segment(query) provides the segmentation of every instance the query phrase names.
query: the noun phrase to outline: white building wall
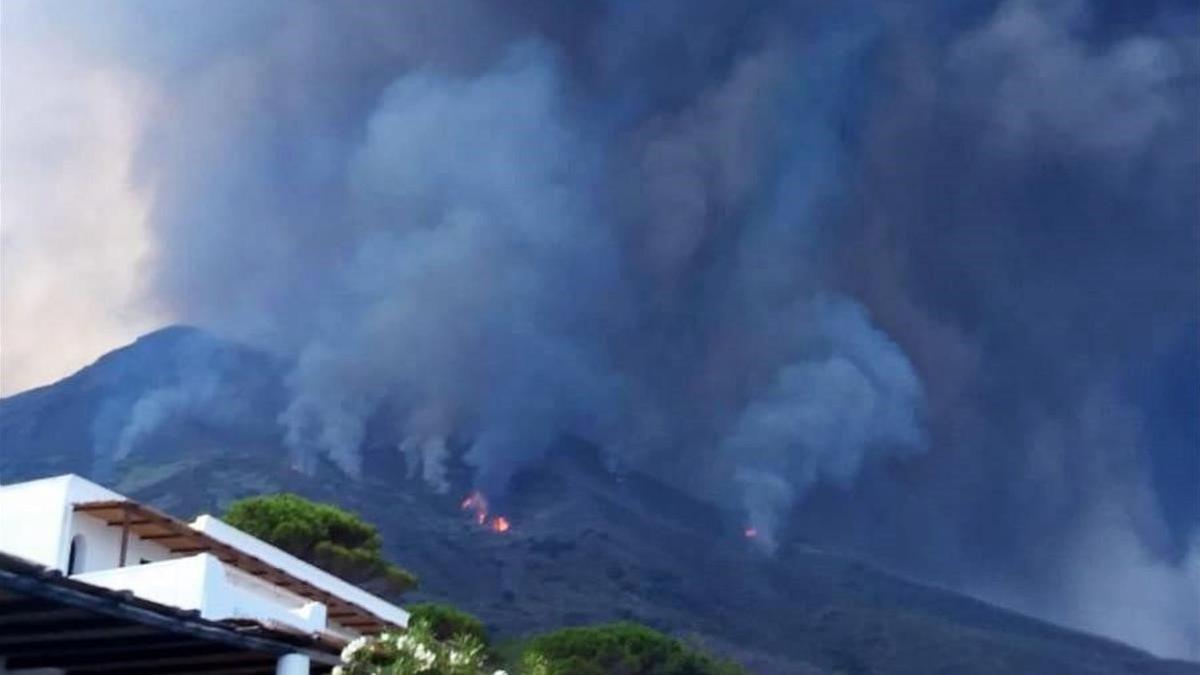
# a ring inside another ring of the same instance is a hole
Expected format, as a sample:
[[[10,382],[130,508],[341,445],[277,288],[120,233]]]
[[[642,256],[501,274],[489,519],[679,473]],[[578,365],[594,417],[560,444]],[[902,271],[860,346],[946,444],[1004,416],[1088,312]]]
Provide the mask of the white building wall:
[[[69,551],[70,540],[77,536],[82,538],[82,556],[77,549],[76,572],[90,572],[118,567],[120,562],[121,527],[117,525],[109,525],[102,520],[86,514],[87,513],[69,513],[70,522],[68,528],[70,536],[67,543]],[[152,541],[144,541],[131,532],[128,538],[125,565],[139,565],[142,561],[155,562],[170,559],[172,555],[168,549]]]
[[[203,610],[206,593],[205,578],[207,560],[202,554],[185,558],[140,566],[108,569],[85,573],[75,576],[76,580],[114,590],[129,590],[139,597],[186,610]]]
[[[255,577],[225,564],[210,554],[203,553],[182,558],[136,566],[104,570],[77,575],[77,580],[115,590],[127,590],[142,598],[187,610],[197,610],[203,618],[216,621],[237,618],[279,622],[308,633],[318,632],[326,626],[326,609],[323,604],[274,586]]]
[[[254,618],[262,616],[276,616],[278,620],[288,623],[309,632],[316,632],[326,628],[328,610],[324,604],[287,591],[231,566],[220,564],[218,560],[219,589],[210,589],[211,604],[205,608],[215,616],[219,615],[223,618]],[[287,615],[280,615],[281,609]]]
[[[11,485],[0,486],[0,549],[46,567],[62,568],[61,544],[67,517],[66,501],[67,485],[71,476],[62,476]]]
[[[205,533],[211,537],[279,568],[296,577],[349,602],[354,603],[389,622],[399,626],[407,626],[409,615],[406,611],[380,598],[233,527],[212,516],[202,515],[190,524],[192,528]]]
[[[62,476],[0,487],[0,549],[44,566],[67,572],[71,540],[78,535],[83,536],[82,555],[77,555],[77,569],[87,572],[117,567],[120,556],[121,527],[107,525],[103,520],[73,511],[74,504],[97,501],[122,500],[124,496],[71,474]],[[172,557],[167,549],[150,541],[144,541],[131,534],[128,541],[126,564],[137,564],[142,560],[157,561]]]
[[[82,534],[84,538],[83,570],[88,571],[118,566],[121,534],[120,527],[109,527],[100,519],[74,512],[74,505],[88,502],[122,500],[127,499],[122,495],[72,474],[68,473],[63,508],[65,512],[64,531],[67,536],[62,537],[57,568],[66,573],[71,540],[74,535]],[[134,535],[130,534],[126,560],[127,564],[136,563],[139,559],[130,553],[134,545]]]
[[[137,595],[182,608],[200,610],[206,618],[274,619],[309,631],[323,629],[351,638],[359,633],[327,619],[327,607],[224,564],[211,555],[177,555],[153,541],[146,541],[131,532],[127,540],[126,567],[119,568],[122,527],[72,509],[76,503],[124,500],[123,496],[72,474],[0,487],[0,550],[66,573],[73,538],[81,536],[82,546],[76,546],[76,579],[110,588],[131,590]],[[407,626],[407,611],[210,516],[200,516],[189,526],[343,599],[356,604],[390,623]]]

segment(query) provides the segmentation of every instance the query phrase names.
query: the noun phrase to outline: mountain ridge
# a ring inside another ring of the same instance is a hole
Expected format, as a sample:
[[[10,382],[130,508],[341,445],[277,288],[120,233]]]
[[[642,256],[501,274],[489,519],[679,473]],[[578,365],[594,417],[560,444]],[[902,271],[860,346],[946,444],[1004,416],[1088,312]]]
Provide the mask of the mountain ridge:
[[[594,447],[576,439],[562,439],[543,462],[516,474],[509,493],[495,500],[513,525],[502,535],[477,526],[457,503],[473,485],[459,448],[452,448],[445,491],[437,490],[415,473],[395,444],[379,441],[364,447],[365,477],[353,481],[328,462],[302,472],[282,441],[275,419],[284,404],[283,361],[190,327],[170,327],[147,335],[57,382],[0,400],[0,478],[6,482],[65,472],[79,473],[181,516],[220,509],[245,495],[286,490],[352,508],[381,528],[391,558],[422,576],[422,590],[405,599],[450,601],[478,614],[503,638],[559,626],[617,619],[635,619],[709,645],[763,673],[1200,673],[1200,665],[1159,659],[1132,647],[1037,620],[950,591],[900,578],[855,559],[799,541],[784,541],[772,557],[742,536],[737,518],[645,474],[610,472]],[[113,456],[130,437],[135,439],[122,456]]]

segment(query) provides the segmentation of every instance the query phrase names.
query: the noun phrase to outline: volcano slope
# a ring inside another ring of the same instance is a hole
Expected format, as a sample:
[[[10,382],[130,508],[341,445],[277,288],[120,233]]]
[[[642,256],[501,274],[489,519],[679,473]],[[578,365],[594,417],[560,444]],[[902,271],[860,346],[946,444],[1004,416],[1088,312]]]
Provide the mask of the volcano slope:
[[[246,495],[287,491],[350,508],[381,527],[391,559],[421,575],[421,590],[404,599],[451,602],[481,616],[500,640],[558,627],[619,619],[636,620],[689,639],[738,660],[755,673],[929,674],[974,673],[1074,674],[1200,674],[1200,665],[1159,659],[1119,643],[1067,630],[940,589],[899,578],[848,557],[799,541],[786,541],[770,556],[745,535],[735,517],[642,474],[611,472],[587,443],[564,438],[537,467],[516,475],[505,495],[490,495],[491,515],[503,515],[512,526],[502,534],[482,525],[459,504],[471,488],[470,470],[452,455],[445,490],[436,490],[411,472],[394,441],[376,433],[364,449],[368,470],[362,479],[350,479],[329,464],[296,469],[275,422],[282,404],[285,364],[268,355],[183,327],[156,332],[55,384],[0,400],[0,480],[8,482],[75,471],[180,516],[221,511],[230,501]]]

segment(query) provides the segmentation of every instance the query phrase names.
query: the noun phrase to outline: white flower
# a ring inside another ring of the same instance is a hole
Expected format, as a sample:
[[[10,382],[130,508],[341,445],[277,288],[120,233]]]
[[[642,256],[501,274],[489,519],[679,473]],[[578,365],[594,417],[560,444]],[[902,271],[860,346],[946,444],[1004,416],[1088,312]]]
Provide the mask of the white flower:
[[[494,671],[493,675],[508,675],[507,671],[503,670],[498,670]]]
[[[434,653],[424,645],[417,644],[413,650],[413,655],[426,669],[432,666],[436,658]]]
[[[342,661],[347,662],[351,660],[354,654],[365,646],[368,640],[364,635],[355,639],[345,646],[340,654]]]

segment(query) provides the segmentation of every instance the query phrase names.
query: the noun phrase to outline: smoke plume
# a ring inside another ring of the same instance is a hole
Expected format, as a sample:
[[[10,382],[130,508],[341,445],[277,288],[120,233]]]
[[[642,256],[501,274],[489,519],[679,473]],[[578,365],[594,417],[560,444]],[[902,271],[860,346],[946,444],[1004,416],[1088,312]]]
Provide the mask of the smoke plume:
[[[1197,598],[1200,463],[1193,410],[1179,413],[1163,373],[1196,368],[1199,164],[1197,9],[1185,3],[1036,0],[957,2],[572,2],[447,0],[431,3],[273,3],[6,5],[6,26],[36,25],[80,51],[150,94],[132,160],[135,188],[148,197],[155,302],[176,317],[266,348],[292,363],[278,425],[300,465],[328,457],[350,476],[361,475],[368,423],[384,419],[413,472],[442,487],[448,438],[464,439],[481,488],[501,491],[512,474],[572,434],[603,447],[612,462],[650,471],[743,512],[770,547],[801,535],[835,544],[903,571],[1169,654],[1200,658],[1200,603]],[[213,388],[167,389],[136,405],[115,446],[126,453],[166,414],[217,398]],[[1102,589],[1145,586],[1135,621],[1120,619],[1129,602]]]

